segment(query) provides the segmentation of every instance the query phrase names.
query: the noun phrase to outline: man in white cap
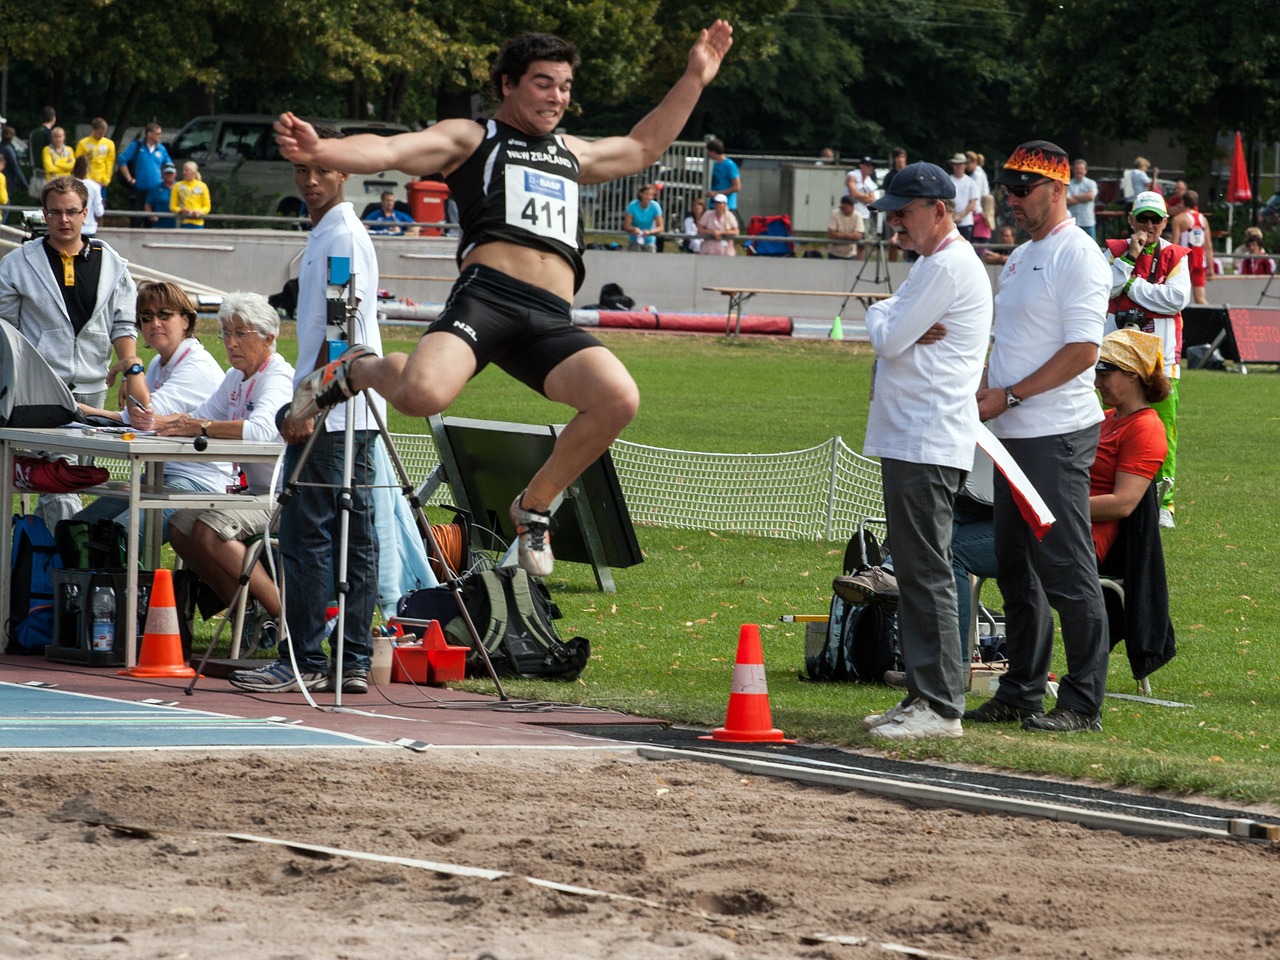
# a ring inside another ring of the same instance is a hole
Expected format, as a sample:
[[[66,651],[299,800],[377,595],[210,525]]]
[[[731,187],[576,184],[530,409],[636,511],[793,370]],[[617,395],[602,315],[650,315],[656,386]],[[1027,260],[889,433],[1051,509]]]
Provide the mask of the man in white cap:
[[[1056,520],[1043,536],[1022,515],[1003,474],[996,477],[993,511],[999,585],[1005,604],[1009,666],[993,699],[963,717],[970,722],[1021,723],[1024,729],[1055,732],[1100,731],[1109,647],[1105,609],[1098,579],[1089,519],[1090,467],[1095,457],[1102,414],[1094,389],[1094,370],[1102,337],[1111,278],[1102,252],[1074,223],[1065,206],[1070,167],[1066,153],[1055,144],[1037,139],[1018,146],[995,180],[1006,188],[1017,226],[1032,238],[1012,252],[999,277],[989,366],[978,399],[979,412],[1042,497]],[[1041,713],[1054,641],[1053,610],[1059,614],[1067,666],[1053,711]]]
[[[984,266],[958,231],[953,220],[955,189],[949,174],[933,163],[917,162],[898,171],[889,190],[870,209],[884,212],[901,248],[916,252],[920,257],[893,297],[870,306],[864,323],[877,357],[863,454],[880,458],[886,513],[899,592],[898,618],[907,693],[903,701],[884,713],[867,717],[862,724],[875,738],[961,737],[964,706],[964,678],[951,551],[953,504],[974,462],[978,409],[975,400],[990,334],[992,294]],[[843,594],[839,577],[833,587]]]
[[[977,181],[967,174],[968,158],[964,152],[957,152],[950,158],[951,176],[956,192],[954,218],[961,236],[967,241],[972,242],[974,230],[974,215],[979,209],[981,201],[981,188]]]
[[[1173,487],[1176,467],[1178,387],[1180,374],[1179,358],[1183,324],[1182,312],[1192,299],[1192,287],[1189,248],[1160,239],[1169,217],[1164,198],[1158,193],[1146,191],[1136,195],[1128,218],[1132,232],[1128,239],[1110,239],[1106,241],[1107,257],[1111,270],[1111,287],[1106,330],[1135,329],[1160,336],[1163,346],[1164,371],[1172,390],[1167,398],[1152,405],[1165,425],[1168,448],[1167,456],[1157,477],[1164,491],[1160,511],[1160,527],[1174,527]]]

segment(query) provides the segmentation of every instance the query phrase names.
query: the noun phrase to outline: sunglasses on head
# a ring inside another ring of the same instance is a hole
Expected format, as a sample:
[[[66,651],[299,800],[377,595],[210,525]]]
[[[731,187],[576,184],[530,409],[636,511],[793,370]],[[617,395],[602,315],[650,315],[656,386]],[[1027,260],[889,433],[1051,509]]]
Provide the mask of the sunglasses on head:
[[[1098,361],[1094,369],[1098,372],[1114,372],[1119,371],[1123,369],[1112,363],[1104,361]]]
[[[1133,214],[1135,222],[1154,224],[1161,222],[1166,218],[1158,214],[1150,213]]]

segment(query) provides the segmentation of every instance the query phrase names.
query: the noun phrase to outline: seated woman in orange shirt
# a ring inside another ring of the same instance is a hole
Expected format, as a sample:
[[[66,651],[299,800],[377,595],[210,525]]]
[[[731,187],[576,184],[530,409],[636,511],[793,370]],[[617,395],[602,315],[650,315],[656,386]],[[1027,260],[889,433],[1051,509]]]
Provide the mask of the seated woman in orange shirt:
[[[1090,511],[1095,549],[1100,562],[1105,559],[1118,534],[1120,520],[1129,516],[1144,496],[1168,453],[1163,424],[1150,404],[1166,397],[1171,387],[1163,371],[1161,339],[1157,336],[1126,328],[1107,335],[1103,341],[1096,369],[1096,386],[1104,405],[1114,409],[1107,410],[1100,431],[1096,457],[1090,471]]]

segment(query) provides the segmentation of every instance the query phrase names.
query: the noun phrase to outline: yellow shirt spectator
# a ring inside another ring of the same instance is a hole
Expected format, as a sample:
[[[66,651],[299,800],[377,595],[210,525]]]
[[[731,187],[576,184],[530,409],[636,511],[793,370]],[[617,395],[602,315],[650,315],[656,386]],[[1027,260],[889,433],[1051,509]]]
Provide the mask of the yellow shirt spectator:
[[[104,136],[97,138],[91,135],[79,140],[75,150],[75,156],[86,155],[89,159],[88,178],[97,182],[105,188],[109,186],[116,166],[116,147],[112,140]]]
[[[55,149],[53,145],[44,147],[42,159],[46,180],[63,175],[71,175],[74,165],[75,155],[72,149],[63,144],[60,149]]]
[[[204,226],[203,216],[211,211],[211,198],[208,186],[198,178],[198,170],[193,162],[188,161],[183,167],[183,180],[175,184],[171,193],[170,206],[171,213],[180,214],[179,226],[188,228]]]
[[[0,171],[0,206],[5,206],[9,204],[9,196],[6,177]]]

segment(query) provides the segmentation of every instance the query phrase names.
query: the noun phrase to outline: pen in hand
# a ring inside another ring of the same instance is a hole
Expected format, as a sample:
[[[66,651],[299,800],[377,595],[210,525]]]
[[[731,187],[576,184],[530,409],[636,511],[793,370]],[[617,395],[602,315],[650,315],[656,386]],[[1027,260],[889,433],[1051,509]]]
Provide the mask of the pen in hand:
[[[129,394],[128,399],[138,410],[130,419],[133,425],[140,429],[147,430],[155,429],[155,422],[153,412],[135,397]]]

